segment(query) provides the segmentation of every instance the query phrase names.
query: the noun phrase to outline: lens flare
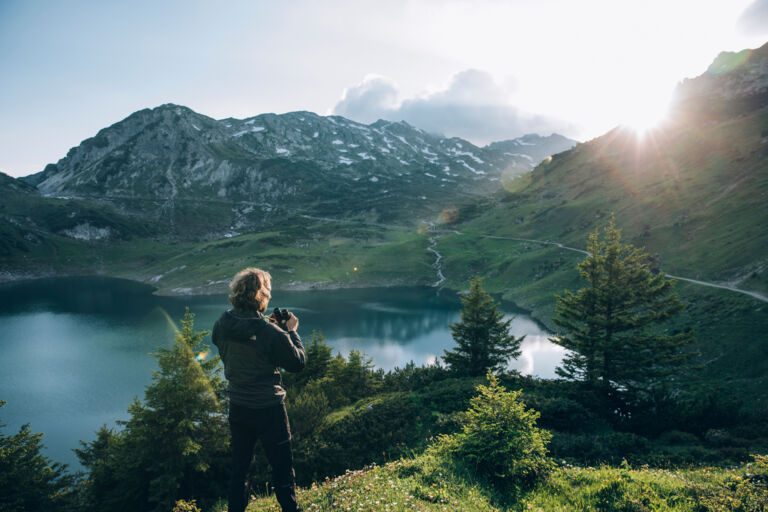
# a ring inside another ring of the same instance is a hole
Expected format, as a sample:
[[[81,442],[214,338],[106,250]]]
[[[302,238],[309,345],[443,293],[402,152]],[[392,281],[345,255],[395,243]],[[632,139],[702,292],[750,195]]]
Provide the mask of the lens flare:
[[[201,362],[205,360],[206,358],[210,353],[210,351],[203,351],[199,352],[195,359],[197,360],[195,361]]]
[[[168,324],[171,328],[174,331],[178,331],[178,327],[177,326],[171,317],[166,310],[160,307],[155,308],[166,320]]]
[[[440,212],[440,217],[443,223],[450,224],[456,222],[459,218],[459,211],[457,207],[453,206],[447,206]]]
[[[722,74],[727,73],[741,66],[749,59],[753,52],[753,50],[746,49],[737,53],[727,52],[722,52],[709,67],[707,71],[712,74]]]

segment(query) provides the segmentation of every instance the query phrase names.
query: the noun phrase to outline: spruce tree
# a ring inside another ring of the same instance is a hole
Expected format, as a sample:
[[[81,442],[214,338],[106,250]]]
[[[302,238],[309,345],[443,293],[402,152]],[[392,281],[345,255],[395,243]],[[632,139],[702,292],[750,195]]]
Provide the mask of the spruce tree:
[[[430,450],[434,453],[448,455],[463,462],[467,467],[490,479],[492,483],[507,492],[531,488],[546,477],[555,466],[547,453],[547,446],[553,434],[536,426],[540,413],[527,407],[521,398],[522,390],[508,391],[499,382],[497,377],[488,372],[488,385],[477,386],[478,394],[470,399],[470,408],[459,414],[462,430],[449,435],[441,435],[437,443]]]
[[[327,344],[325,336],[318,330],[313,330],[310,341],[305,347],[306,355],[306,366],[303,371],[296,373],[284,372],[282,378],[284,385],[294,387],[298,389],[306,386],[310,381],[320,379],[326,375],[333,359],[332,354],[332,348]]]
[[[86,488],[91,507],[115,511],[170,511],[177,499],[196,499],[206,507],[225,494],[227,471],[229,434],[226,421],[226,401],[219,357],[208,357],[208,348],[203,342],[206,331],[194,331],[194,315],[187,310],[170,348],[160,348],[155,355],[159,368],[146,390],[144,401],[135,399],[128,409],[130,419],[120,423],[125,429],[115,432],[104,427],[97,434],[97,439],[77,451],[80,461],[89,471]]]
[[[684,307],[678,296],[671,292],[673,281],[650,269],[651,259],[644,250],[622,242],[620,232],[612,218],[601,235],[598,229],[589,236],[587,258],[577,266],[581,278],[588,284],[575,293],[566,290],[562,296],[558,296],[553,320],[560,330],[551,341],[571,351],[557,370],[558,375],[570,380],[586,382],[588,388],[602,398],[609,411],[627,411],[648,400],[684,374],[694,353],[683,349],[695,339],[690,331],[669,334],[661,328],[663,323],[681,313]]]
[[[29,424],[24,424],[16,434],[7,435],[1,431],[6,425],[0,422],[0,512],[21,512],[37,510],[43,510],[52,512],[73,510],[76,504],[74,489],[75,478],[67,472],[67,466],[53,461],[43,453],[42,433],[31,432]],[[5,405],[6,401],[0,400],[0,409]]]
[[[443,360],[449,368],[459,374],[476,377],[485,375],[488,370],[496,372],[504,369],[510,359],[520,356],[520,345],[524,337],[516,338],[508,332],[511,319],[504,321],[504,315],[497,310],[498,305],[488,293],[483,290],[481,279],[476,278],[471,281],[469,294],[461,298],[463,306],[459,322],[450,326],[456,346],[453,350],[445,350]]]

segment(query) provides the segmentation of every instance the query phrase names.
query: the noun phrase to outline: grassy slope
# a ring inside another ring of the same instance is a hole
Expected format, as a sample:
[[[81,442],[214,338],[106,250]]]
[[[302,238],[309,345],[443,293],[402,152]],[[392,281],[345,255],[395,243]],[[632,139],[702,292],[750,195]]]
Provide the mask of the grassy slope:
[[[224,291],[234,269],[250,266],[258,266],[269,270],[278,286],[288,288],[320,286],[348,287],[415,284],[425,284],[435,278],[431,264],[432,256],[426,251],[427,239],[414,230],[389,229],[363,224],[337,224],[306,220],[301,224],[289,224],[286,228],[250,234],[204,243],[180,245],[169,258],[155,260],[131,277],[145,280],[162,275],[155,283],[164,292],[190,287],[195,292]]]
[[[737,281],[742,288],[765,292],[768,287],[768,211],[764,208],[768,187],[768,150],[760,131],[768,120],[768,112],[761,112],[704,127],[670,126],[639,143],[634,135],[615,131],[542,164],[529,176],[511,184],[493,207],[477,216],[451,226],[464,234],[442,235],[436,248],[445,254],[444,266],[449,285],[460,289],[473,275],[485,276],[487,288],[526,309],[551,328],[556,294],[582,286],[573,267],[585,256],[545,244],[485,238],[482,234],[556,241],[583,250],[588,233],[605,224],[610,213],[615,213],[617,225],[622,228],[625,240],[647,248],[665,272],[708,281]],[[696,328],[706,376],[726,379],[736,388],[748,382],[745,392],[757,391],[763,396],[768,388],[768,305],[756,299],[732,292],[678,281],[676,291],[690,304],[681,323]]]
[[[768,122],[768,111],[759,111],[748,116],[699,127],[687,125],[670,125],[639,141],[634,134],[617,130],[555,157],[551,162],[540,165],[517,191],[504,195],[494,209],[464,228],[472,232],[560,241],[574,247],[584,247],[587,233],[606,222],[608,213],[615,213],[617,223],[629,241],[646,247],[651,254],[658,254],[661,266],[670,273],[708,280],[748,280],[751,287],[759,291],[768,291],[768,273],[760,271],[768,262],[768,211],[763,207],[768,196],[768,150],[761,131]]]
[[[765,491],[743,477],[752,469],[747,465],[731,469],[705,467],[685,470],[668,470],[601,467],[563,467],[555,470],[549,481],[515,500],[478,482],[471,473],[428,454],[412,459],[403,459],[380,466],[352,472],[299,491],[298,498],[305,510],[403,511],[407,510],[442,511],[502,511],[658,510],[673,511],[762,510],[747,507],[764,495]],[[274,497],[263,497],[254,501],[247,509],[252,512],[279,511]]]
[[[265,230],[207,242],[190,240],[196,230],[206,231],[204,224],[222,224],[222,204],[177,205],[175,216],[152,222],[137,222],[102,204],[79,200],[73,201],[40,197],[34,192],[18,193],[8,193],[0,205],[0,214],[10,221],[0,223],[0,269],[19,275],[87,275],[100,274],[133,279],[153,284],[162,293],[202,293],[223,292],[234,269],[252,265],[269,269],[279,285],[290,287],[328,286],[341,287],[374,286],[405,284],[426,284],[434,281],[433,255],[426,251],[427,237],[416,229],[399,226],[385,227],[362,219],[332,222],[296,216],[273,223]],[[105,240],[83,241],[64,236],[61,232],[84,223],[111,228],[113,236]],[[176,232],[189,227],[186,240],[168,238],[167,231],[170,224]]]

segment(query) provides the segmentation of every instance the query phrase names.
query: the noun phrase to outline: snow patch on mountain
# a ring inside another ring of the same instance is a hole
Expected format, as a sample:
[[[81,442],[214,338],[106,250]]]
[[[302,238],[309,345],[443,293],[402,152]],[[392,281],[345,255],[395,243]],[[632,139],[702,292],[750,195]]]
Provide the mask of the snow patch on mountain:
[[[72,228],[63,230],[60,233],[65,236],[78,240],[91,241],[108,239],[113,235],[113,231],[108,227],[97,227],[87,222],[76,225]]]

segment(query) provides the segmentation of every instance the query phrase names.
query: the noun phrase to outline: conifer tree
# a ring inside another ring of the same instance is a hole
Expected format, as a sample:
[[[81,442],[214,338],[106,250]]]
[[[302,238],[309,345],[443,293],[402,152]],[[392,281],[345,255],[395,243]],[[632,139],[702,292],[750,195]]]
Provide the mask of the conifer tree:
[[[508,332],[511,319],[504,321],[504,315],[497,310],[498,305],[488,293],[483,290],[481,279],[475,278],[470,282],[470,293],[460,299],[464,307],[461,313],[460,321],[450,326],[456,346],[453,350],[445,350],[443,360],[450,369],[460,374],[476,377],[485,375],[488,370],[495,371],[504,370],[510,358],[517,358],[520,354],[520,345],[524,337],[516,338]]]
[[[601,236],[598,229],[589,236],[587,258],[577,266],[580,276],[588,284],[575,293],[566,290],[562,296],[558,296],[553,321],[561,330],[550,340],[571,351],[556,372],[567,379],[585,382],[589,389],[601,397],[610,411],[624,410],[648,399],[673,380],[682,376],[695,353],[683,349],[695,339],[690,331],[668,334],[660,325],[682,312],[684,306],[678,296],[670,292],[673,282],[660,273],[654,274],[650,268],[651,259],[644,250],[622,242],[620,231],[612,218]]]
[[[303,371],[296,373],[284,373],[282,377],[284,384],[288,386],[293,386],[297,388],[302,388],[307,385],[309,381],[317,380],[325,376],[329,369],[332,359],[332,348],[327,344],[325,336],[318,330],[313,330],[310,342],[305,346],[307,364]]]
[[[115,432],[104,427],[97,434],[97,439],[77,450],[78,456],[90,473],[86,484],[90,506],[117,511],[171,510],[176,499],[195,499],[207,506],[224,494],[227,471],[229,433],[226,424],[226,402],[218,357],[206,357],[208,348],[202,341],[207,332],[194,330],[194,315],[187,310],[171,347],[159,349],[155,355],[160,369],[154,373],[151,385],[147,387],[143,401],[135,399],[128,409],[130,419],[121,423],[125,429]]]
[[[547,445],[551,439],[551,433],[536,426],[540,413],[527,407],[520,398],[522,390],[508,391],[489,370],[487,374],[488,384],[476,387],[478,394],[470,399],[470,407],[458,417],[462,427],[461,431],[448,435],[441,435],[431,451],[441,454],[446,454],[463,461],[470,468],[474,468],[476,472],[490,478],[492,482],[507,491],[520,490],[532,487],[547,476],[554,466],[553,462],[547,454]]]
[[[30,430],[29,424],[24,424],[16,434],[6,435],[0,430],[0,511],[7,512],[20,512],[36,510],[43,510],[52,512],[72,510],[76,502],[73,490],[74,477],[67,473],[67,466],[53,461],[43,454],[42,433],[35,433]],[[0,409],[5,405],[6,401],[0,400]],[[0,422],[0,429],[6,426]]]

